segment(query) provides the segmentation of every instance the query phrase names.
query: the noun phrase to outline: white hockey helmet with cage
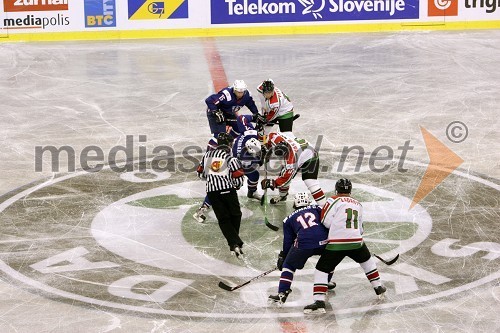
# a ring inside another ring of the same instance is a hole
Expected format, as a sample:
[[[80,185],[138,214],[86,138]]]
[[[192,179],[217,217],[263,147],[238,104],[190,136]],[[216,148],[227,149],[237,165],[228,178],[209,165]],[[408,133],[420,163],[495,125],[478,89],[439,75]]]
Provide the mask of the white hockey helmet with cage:
[[[254,156],[258,155],[261,151],[262,148],[260,143],[257,138],[251,138],[245,142],[245,146],[247,151],[253,156]]]
[[[239,92],[245,92],[247,90],[247,86],[245,82],[242,80],[235,80],[233,86],[233,90]]]
[[[308,193],[304,192],[300,192],[294,195],[294,207],[297,208],[303,207],[307,206],[311,204],[311,201],[309,197]]]

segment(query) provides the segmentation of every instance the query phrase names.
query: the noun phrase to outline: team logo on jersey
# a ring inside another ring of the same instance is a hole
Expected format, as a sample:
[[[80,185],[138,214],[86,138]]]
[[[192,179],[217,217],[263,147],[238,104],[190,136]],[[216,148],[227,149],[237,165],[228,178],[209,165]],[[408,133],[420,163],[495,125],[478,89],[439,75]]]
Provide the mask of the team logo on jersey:
[[[458,16],[458,0],[428,0],[428,16]]]
[[[205,183],[196,178],[196,172],[154,172],[147,163],[144,171],[115,171],[105,167],[99,173],[77,172],[59,175],[42,182],[23,187],[2,197],[0,204],[0,268],[12,283],[39,290],[43,294],[71,304],[85,303],[97,307],[164,317],[214,318],[231,321],[238,317],[261,320],[302,316],[303,306],[311,302],[315,259],[311,258],[305,268],[296,274],[292,286],[293,292],[282,309],[267,308],[267,296],[276,293],[280,274],[276,272],[245,286],[245,292],[228,292],[217,287],[219,280],[235,286],[274,266],[282,243],[281,234],[268,229],[263,222],[265,214],[275,226],[292,211],[293,200],[274,205],[265,212],[258,201],[246,198],[246,187],[239,191],[242,213],[241,234],[248,252],[245,262],[232,256],[212,212],[202,225],[191,218],[205,196]],[[415,190],[427,167],[421,163],[405,160],[406,172],[398,172],[397,160],[384,173],[375,173],[363,166],[356,173],[347,168],[340,175],[336,170],[337,159],[322,153],[321,165],[320,183],[327,196],[333,195],[337,178],[350,178],[353,183],[353,194],[364,206],[364,238],[372,252],[388,259],[399,253],[400,260],[390,267],[378,262],[381,278],[388,288],[386,300],[374,304],[375,295],[361,269],[354,263],[343,263],[336,268],[337,293],[331,311],[345,316],[366,313],[366,304],[373,311],[391,309],[396,312],[420,304],[437,303],[461,296],[465,290],[477,288],[500,278],[498,267],[500,244],[498,240],[497,209],[500,186],[490,180],[455,169],[430,193],[412,206]],[[290,195],[307,190],[299,176],[291,184]],[[176,163],[192,166],[192,159],[176,156]],[[327,316],[322,320],[331,321],[331,316]]]
[[[218,172],[222,166],[223,162],[221,161],[213,161],[210,166],[211,170],[215,172]]]
[[[164,19],[184,18],[188,18],[188,0],[173,0],[165,1],[143,0],[128,0],[128,16],[130,20]]]

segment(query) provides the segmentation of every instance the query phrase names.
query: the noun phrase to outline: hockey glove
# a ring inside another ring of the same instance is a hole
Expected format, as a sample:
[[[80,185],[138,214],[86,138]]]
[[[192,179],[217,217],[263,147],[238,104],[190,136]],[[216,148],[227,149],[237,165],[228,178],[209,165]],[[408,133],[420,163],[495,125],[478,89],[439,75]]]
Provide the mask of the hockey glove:
[[[265,146],[262,145],[261,148],[261,152],[259,164],[261,166],[269,162],[270,157],[271,153],[270,155],[269,153]]]
[[[262,189],[271,188],[269,189],[274,190],[276,186],[275,184],[275,180],[273,179],[264,179],[261,181],[261,185]]]
[[[277,267],[281,272],[283,268],[284,259],[285,261],[285,256],[283,251],[280,251],[277,262]]]
[[[214,112],[215,120],[216,118],[216,123],[219,124],[223,123],[225,120],[225,118],[223,112],[220,110],[218,110]]]
[[[207,178],[204,175],[204,171],[202,166],[200,164],[197,168],[197,174],[199,178],[203,180]]]
[[[255,113],[254,115],[253,113],[253,122],[257,123],[258,125],[261,124],[265,124],[267,122],[266,117],[259,113]]]

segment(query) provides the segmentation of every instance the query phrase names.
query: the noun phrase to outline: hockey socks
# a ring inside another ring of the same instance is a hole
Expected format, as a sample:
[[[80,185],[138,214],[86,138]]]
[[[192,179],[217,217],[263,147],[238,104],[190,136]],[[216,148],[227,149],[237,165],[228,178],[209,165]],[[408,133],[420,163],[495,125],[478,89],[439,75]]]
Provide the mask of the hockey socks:
[[[291,289],[291,285],[293,281],[294,275],[294,271],[287,268],[283,268],[280,278],[278,292],[282,293],[290,289]]]
[[[373,287],[376,288],[380,286],[381,286],[380,276],[376,266],[375,258],[371,257],[366,262],[360,263],[360,265],[363,269],[367,278],[370,282]]]
[[[314,276],[313,297],[314,301],[324,301],[325,299],[326,294],[328,290],[328,273],[325,273],[316,269],[315,268]]]
[[[323,206],[326,202],[326,198],[324,193],[319,184],[319,181],[316,179],[305,179],[304,182],[308,189],[311,193],[314,199],[319,206]]]

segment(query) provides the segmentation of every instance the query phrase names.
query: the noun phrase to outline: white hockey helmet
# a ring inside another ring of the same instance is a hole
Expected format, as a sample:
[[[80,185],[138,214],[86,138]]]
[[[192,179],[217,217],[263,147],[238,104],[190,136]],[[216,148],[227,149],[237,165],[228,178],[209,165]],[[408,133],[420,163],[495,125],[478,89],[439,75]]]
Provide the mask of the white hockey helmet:
[[[300,193],[296,193],[294,197],[294,208],[298,208],[307,206],[311,204],[311,201],[309,197],[308,193],[304,192],[298,192]]]
[[[262,147],[261,148],[261,143],[255,138],[251,138],[245,142],[245,146],[248,152],[249,153],[253,156],[254,156],[258,155],[261,151]]]
[[[247,90],[247,86],[245,82],[242,80],[235,80],[233,86],[233,90],[239,92],[245,92]]]

